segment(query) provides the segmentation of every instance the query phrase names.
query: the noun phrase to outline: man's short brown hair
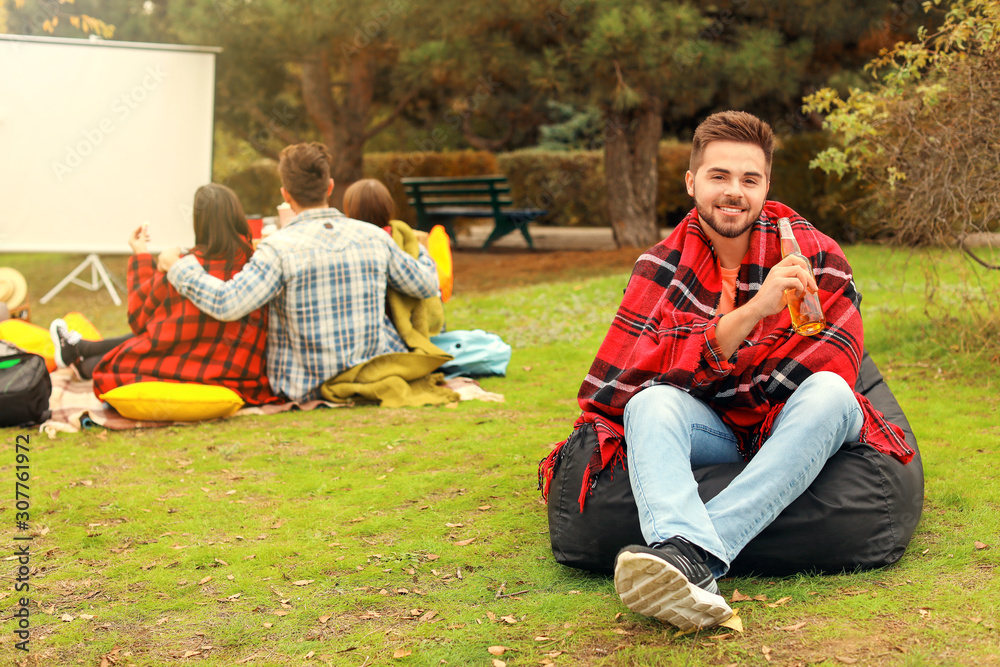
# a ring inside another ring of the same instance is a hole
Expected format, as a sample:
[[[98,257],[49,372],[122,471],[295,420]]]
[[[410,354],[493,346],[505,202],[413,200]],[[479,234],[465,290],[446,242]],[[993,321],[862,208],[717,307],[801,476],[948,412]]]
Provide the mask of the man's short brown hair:
[[[330,152],[324,144],[316,142],[293,144],[280,151],[278,170],[282,185],[295,202],[303,207],[315,207],[326,203],[332,156]]]
[[[689,169],[694,174],[701,165],[705,148],[710,143],[716,141],[725,141],[754,144],[760,147],[764,153],[768,178],[770,174],[774,144],[774,134],[769,124],[747,112],[730,110],[713,114],[707,118],[696,128],[693,138]]]

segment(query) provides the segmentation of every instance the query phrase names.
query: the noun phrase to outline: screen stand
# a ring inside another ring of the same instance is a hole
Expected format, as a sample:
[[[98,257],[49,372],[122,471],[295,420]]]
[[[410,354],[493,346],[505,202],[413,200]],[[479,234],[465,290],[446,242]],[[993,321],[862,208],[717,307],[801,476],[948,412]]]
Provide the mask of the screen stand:
[[[71,283],[95,292],[100,289],[102,285],[106,287],[115,305],[120,306],[121,301],[117,293],[111,276],[97,254],[89,254],[79,266],[39,300],[41,304],[45,304],[65,287]],[[84,282],[76,277],[88,267],[91,269],[91,283]]]

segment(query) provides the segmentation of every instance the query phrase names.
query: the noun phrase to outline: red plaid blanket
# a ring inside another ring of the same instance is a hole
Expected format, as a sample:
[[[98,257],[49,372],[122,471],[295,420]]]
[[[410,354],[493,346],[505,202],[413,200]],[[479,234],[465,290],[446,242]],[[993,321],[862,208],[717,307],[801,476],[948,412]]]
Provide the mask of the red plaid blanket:
[[[578,401],[583,411],[575,426],[593,423],[601,444],[591,461],[580,494],[581,511],[590,481],[622,452],[623,410],[629,399],[643,388],[664,383],[683,389],[711,406],[737,435],[741,454],[749,461],[767,437],[771,425],[787,398],[810,374],[825,370],[839,374],[852,388],[856,382],[863,351],[863,330],[859,308],[861,297],[853,281],[852,270],[838,245],[786,206],[768,201],[750,237],[750,249],[741,266],[737,280],[736,307],[745,304],[759,289],[770,268],[781,259],[777,219],[788,216],[801,249],[813,266],[828,327],[812,338],[794,334],[787,309],[760,321],[732,357],[724,359],[715,336],[722,279],[710,241],[702,230],[695,211],[691,211],[669,237],[642,255],[637,261],[618,312],[579,391]],[[857,395],[865,417],[860,440],[907,463],[913,455],[898,427],[889,423],[863,396]],[[545,496],[561,442],[540,465],[540,481]]]

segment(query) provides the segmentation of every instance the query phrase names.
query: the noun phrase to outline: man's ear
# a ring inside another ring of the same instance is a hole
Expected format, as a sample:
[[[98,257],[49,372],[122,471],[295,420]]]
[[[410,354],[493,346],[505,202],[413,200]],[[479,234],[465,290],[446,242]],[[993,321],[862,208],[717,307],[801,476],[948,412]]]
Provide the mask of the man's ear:
[[[284,187],[280,187],[280,192],[284,201],[290,205],[292,204],[292,199],[288,192]]]
[[[685,181],[687,192],[689,196],[694,197],[694,176],[690,170],[688,170],[685,175]]]
[[[334,188],[334,180],[330,177],[326,195],[328,197],[330,196]]]

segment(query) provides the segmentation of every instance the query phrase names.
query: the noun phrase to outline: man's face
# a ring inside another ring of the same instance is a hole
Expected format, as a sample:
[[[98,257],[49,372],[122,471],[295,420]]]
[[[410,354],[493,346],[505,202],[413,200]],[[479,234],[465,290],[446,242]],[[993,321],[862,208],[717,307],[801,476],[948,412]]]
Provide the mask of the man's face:
[[[769,187],[769,182],[764,152],[760,147],[753,144],[724,141],[714,141],[705,146],[702,163],[694,174],[688,170],[685,178],[688,194],[693,197],[702,227],[711,238],[713,234],[725,238],[737,238],[748,231],[761,213]]]

